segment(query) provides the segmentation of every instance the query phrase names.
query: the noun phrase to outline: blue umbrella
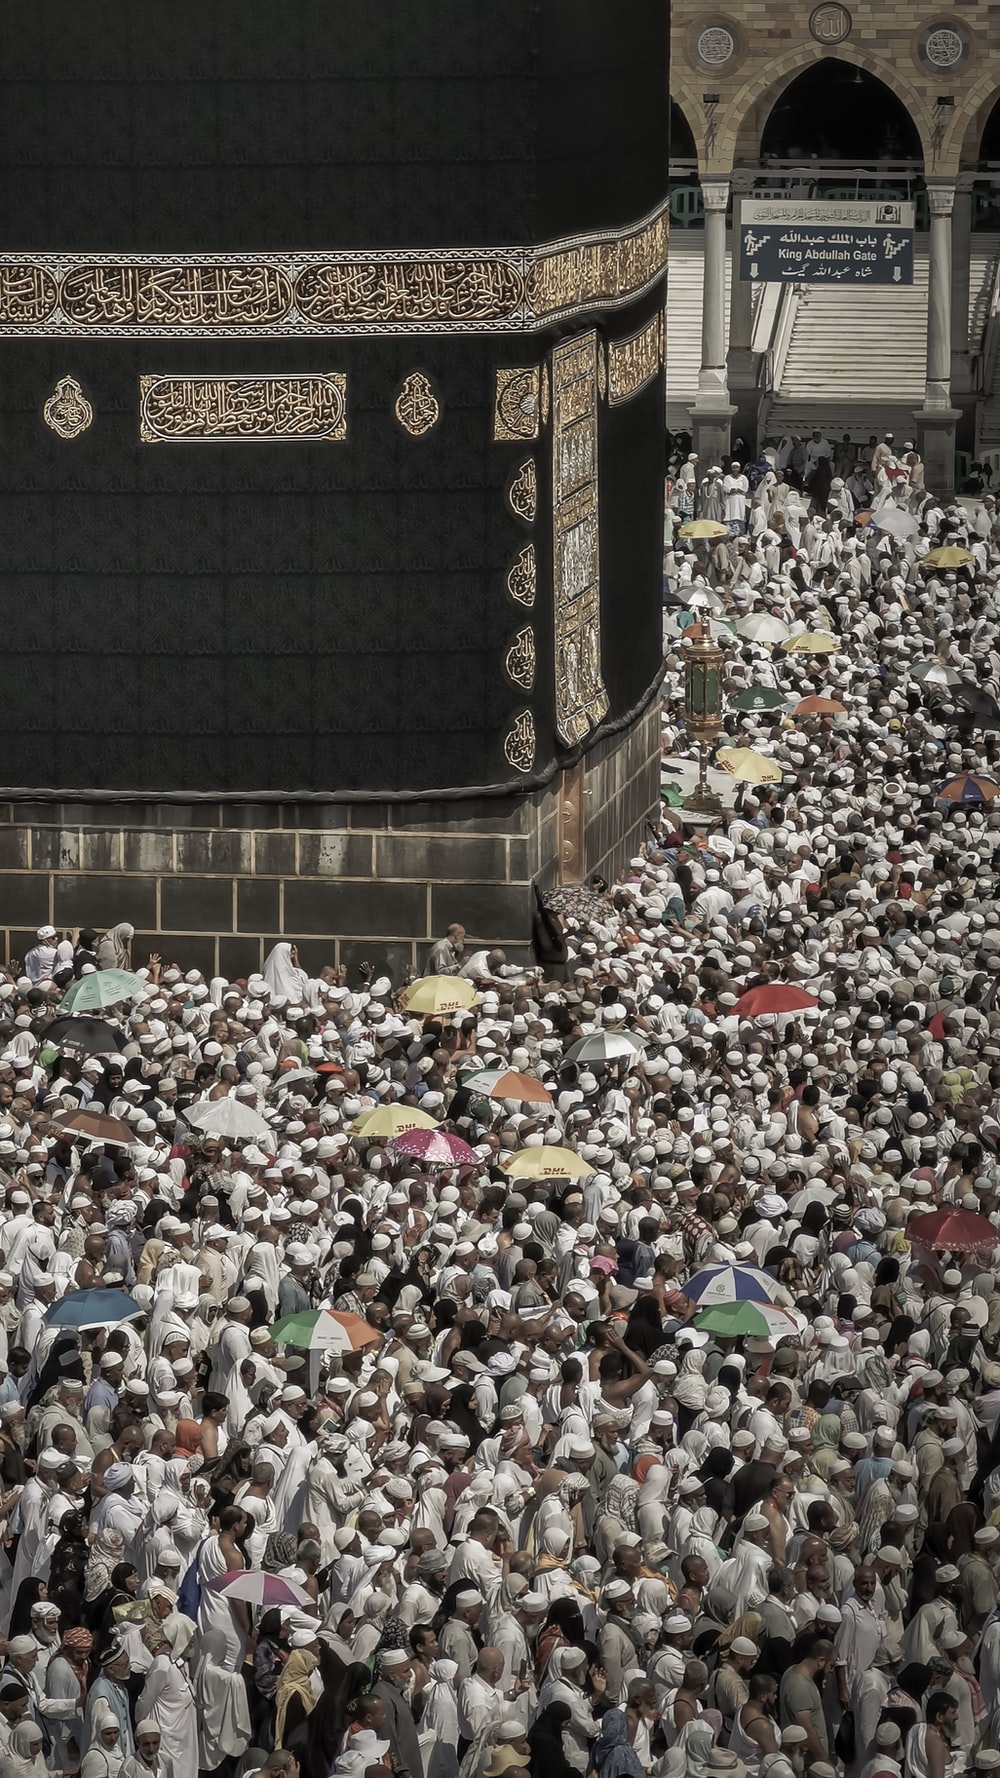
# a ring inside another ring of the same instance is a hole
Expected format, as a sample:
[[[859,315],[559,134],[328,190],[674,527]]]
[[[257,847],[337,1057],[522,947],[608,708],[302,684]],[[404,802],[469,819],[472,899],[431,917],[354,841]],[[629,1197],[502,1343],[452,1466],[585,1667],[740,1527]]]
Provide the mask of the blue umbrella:
[[[774,1279],[757,1267],[724,1264],[702,1268],[679,1288],[685,1296],[708,1307],[739,1302],[771,1302],[779,1287]]]
[[[145,1312],[140,1304],[126,1292],[115,1288],[96,1288],[69,1292],[47,1311],[44,1318],[47,1325],[87,1329],[114,1325]]]

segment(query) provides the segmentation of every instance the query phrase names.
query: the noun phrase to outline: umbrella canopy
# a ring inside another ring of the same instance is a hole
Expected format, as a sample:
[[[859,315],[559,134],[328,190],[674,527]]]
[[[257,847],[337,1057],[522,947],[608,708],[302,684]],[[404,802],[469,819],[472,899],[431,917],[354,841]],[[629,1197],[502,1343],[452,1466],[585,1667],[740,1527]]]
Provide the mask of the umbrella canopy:
[[[781,646],[787,653],[801,653],[818,654],[834,652],[839,649],[841,645],[837,637],[827,632],[807,632],[800,635],[788,638]]]
[[[229,1571],[210,1580],[208,1586],[230,1599],[236,1599],[266,1609],[290,1605],[310,1606],[314,1603],[304,1589],[278,1575],[258,1570]]]
[[[725,611],[725,601],[715,592],[707,588],[696,588],[691,594],[687,602],[689,609],[693,611],[700,610],[707,610],[716,612]]]
[[[752,1266],[719,1265],[702,1268],[680,1287],[682,1294],[708,1308],[712,1306],[750,1301],[758,1303],[773,1301],[779,1287],[776,1281],[761,1269]]]
[[[566,1053],[566,1061],[576,1064],[593,1063],[605,1063],[616,1060],[631,1059],[644,1051],[644,1043],[637,1035],[626,1031],[610,1031],[590,1034],[574,1043]]]
[[[114,969],[94,971],[73,982],[66,990],[62,998],[61,1007],[65,1012],[99,1012],[136,996],[147,987],[145,980],[132,972]]]
[[[1000,1243],[998,1232],[986,1218],[974,1212],[945,1208],[930,1213],[911,1218],[907,1225],[907,1238],[929,1248],[945,1251],[991,1250]]]
[[[732,699],[732,707],[743,711],[758,712],[774,710],[783,706],[787,701],[786,695],[777,689],[760,686],[747,687]]]
[[[276,1342],[291,1345],[303,1350],[325,1350],[356,1351],[380,1342],[380,1335],[361,1316],[348,1312],[339,1312],[326,1308],[299,1312],[280,1319],[268,1329]]]
[[[979,774],[963,772],[945,781],[937,787],[935,794],[938,799],[955,803],[975,803],[992,802],[1000,792],[1000,785],[994,780]]]
[[[580,1179],[590,1176],[596,1170],[573,1151],[555,1145],[541,1144],[517,1152],[501,1164],[503,1172],[509,1177],[527,1179],[553,1178]]]
[[[737,1001],[733,1010],[739,1016],[751,1018],[767,1014],[777,1014],[816,1008],[818,1003],[815,997],[793,985],[782,983],[769,983],[747,990]]]
[[[387,1146],[395,1155],[418,1159],[427,1164],[447,1166],[465,1165],[480,1166],[480,1159],[470,1145],[458,1137],[439,1128],[429,1129],[414,1129],[392,1138]]]
[[[800,1320],[790,1312],[770,1304],[748,1301],[739,1301],[715,1305],[703,1310],[695,1317],[694,1326],[726,1337],[761,1337],[775,1341],[783,1337],[797,1334]]]
[[[495,1100],[508,1100],[525,1103],[552,1104],[552,1094],[537,1078],[519,1071],[506,1069],[479,1069],[475,1072],[465,1076],[462,1083],[473,1091]]]
[[[930,551],[922,559],[920,565],[935,568],[951,569],[970,565],[974,559],[970,551],[959,546],[945,545]]]
[[[718,539],[728,536],[728,526],[718,521],[703,519],[698,519],[687,522],[678,529],[678,536],[683,539]]]
[[[717,765],[735,779],[741,782],[756,784],[776,783],[781,781],[782,771],[778,765],[753,749],[745,748],[724,748],[719,751],[716,757]]]
[[[476,991],[472,983],[459,976],[432,975],[418,979],[401,995],[401,1002],[407,1012],[433,1016],[446,1016],[468,1009],[472,1006],[476,996]]]
[[[919,535],[919,524],[913,515],[894,505],[887,505],[872,515],[871,522],[874,527],[900,540],[905,540]]]
[[[232,1140],[259,1141],[273,1139],[271,1127],[258,1113],[234,1099],[228,1097],[213,1101],[198,1101],[184,1112],[184,1121],[204,1133]]]
[[[846,707],[837,700],[816,695],[810,695],[800,700],[794,707],[793,715],[835,715],[846,714]]]
[[[77,1137],[82,1137],[112,1145],[129,1146],[136,1140],[135,1133],[122,1121],[102,1113],[84,1109],[68,1114],[53,1114],[53,1124],[64,1133]]]
[[[978,686],[964,682],[950,691],[947,701],[976,718],[978,726],[995,728],[1000,726],[1000,706],[995,698]]]
[[[961,684],[961,676],[955,671],[936,658],[932,658],[919,663],[910,670],[910,677],[921,683],[946,686],[953,686]]]
[[[425,1112],[398,1104],[379,1106],[362,1114],[351,1126],[351,1133],[357,1136],[394,1138],[416,1129],[430,1130],[437,1128],[437,1121]]]
[[[788,1210],[794,1216],[801,1216],[806,1207],[814,1201],[828,1207],[837,1200],[840,1194],[836,1189],[816,1183],[805,1187],[788,1200]]]
[[[113,1326],[145,1312],[139,1303],[124,1291],[112,1288],[96,1288],[69,1292],[47,1310],[43,1319],[48,1326],[85,1329]]]
[[[88,1055],[111,1055],[117,1053],[125,1040],[121,1032],[114,1026],[95,1017],[77,1015],[57,1018],[44,1030],[43,1041],[46,1045],[72,1047]]]
[[[790,633],[787,625],[767,613],[756,613],[735,622],[735,630],[746,639],[769,645],[781,644],[787,640]]]
[[[614,917],[615,910],[609,898],[586,885],[578,884],[567,884],[552,890],[542,892],[541,900],[545,908],[560,915],[568,921],[588,921],[605,922]]]

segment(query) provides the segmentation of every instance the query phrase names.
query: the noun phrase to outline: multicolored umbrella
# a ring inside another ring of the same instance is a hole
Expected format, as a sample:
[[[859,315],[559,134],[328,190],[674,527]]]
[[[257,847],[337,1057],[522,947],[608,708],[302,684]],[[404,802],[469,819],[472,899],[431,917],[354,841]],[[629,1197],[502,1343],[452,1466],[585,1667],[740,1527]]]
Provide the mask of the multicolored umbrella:
[[[936,788],[935,795],[937,799],[955,803],[975,803],[992,802],[1000,793],[1000,784],[991,778],[971,772],[963,772],[945,781]]]
[[[370,1345],[380,1344],[380,1335],[361,1317],[353,1313],[322,1309],[301,1311],[280,1319],[268,1329],[277,1343],[292,1345],[302,1350],[323,1350],[358,1351]]]
[[[726,1337],[760,1337],[776,1341],[783,1337],[797,1335],[801,1320],[790,1312],[770,1304],[748,1301],[738,1301],[713,1306],[701,1311],[694,1319],[694,1327]]]
[[[645,1046],[641,1038],[633,1033],[624,1030],[593,1033],[575,1042],[566,1053],[565,1061],[579,1065],[598,1063],[605,1064],[611,1061],[633,1059],[638,1054],[642,1054]]]
[[[147,985],[145,979],[131,972],[114,969],[93,971],[74,982],[66,989],[60,1004],[63,1011],[80,1013],[99,1012],[137,996]]]
[[[52,1122],[59,1130],[74,1137],[85,1137],[97,1142],[119,1146],[131,1146],[136,1140],[135,1133],[122,1121],[102,1113],[82,1109],[68,1114],[54,1114]]]
[[[209,1586],[229,1599],[241,1600],[249,1604],[266,1609],[284,1606],[312,1606],[314,1602],[304,1589],[278,1575],[260,1570],[240,1570],[227,1572],[207,1581]]]
[[[561,1178],[575,1180],[591,1176],[596,1169],[574,1152],[556,1145],[542,1144],[518,1151],[500,1165],[507,1177],[526,1179]]]
[[[975,1212],[958,1210],[949,1207],[911,1218],[906,1227],[907,1238],[929,1248],[944,1251],[988,1251],[1000,1244],[1000,1234],[988,1219]]]
[[[429,1130],[438,1128],[438,1121],[419,1109],[397,1104],[379,1106],[362,1113],[351,1126],[351,1134],[368,1138],[394,1138],[416,1129]]]
[[[423,1164],[450,1167],[459,1165],[480,1166],[480,1157],[464,1140],[439,1128],[429,1129],[420,1128],[411,1130],[391,1139],[387,1147],[396,1156],[419,1159]]]
[[[766,983],[743,992],[732,1010],[739,1016],[749,1018],[770,1014],[788,1013],[800,1010],[815,1009],[818,1005],[816,998],[794,985],[783,983]]]
[[[776,1281],[761,1269],[752,1266],[718,1265],[703,1268],[691,1276],[680,1288],[681,1292],[693,1301],[700,1302],[705,1308],[748,1301],[759,1303],[773,1301],[779,1287]]]
[[[716,764],[737,781],[754,784],[780,783],[783,771],[777,764],[755,750],[747,748],[723,748],[716,754]]]
[[[604,923],[615,917],[615,911],[609,898],[587,885],[577,884],[568,884],[549,891],[543,891],[541,897],[542,905],[548,910],[559,914],[568,921]]]
[[[448,1016],[469,1009],[475,1001],[477,991],[471,982],[459,976],[432,975],[417,979],[400,997],[402,1005],[407,1012],[436,1017]]]
[[[506,1069],[479,1069],[465,1076],[462,1083],[474,1092],[495,1100],[508,1100],[525,1103],[552,1104],[552,1094],[537,1078],[516,1070]]]
[[[732,699],[732,707],[747,712],[764,712],[778,709],[787,703],[787,695],[776,689],[760,686],[747,687]]]

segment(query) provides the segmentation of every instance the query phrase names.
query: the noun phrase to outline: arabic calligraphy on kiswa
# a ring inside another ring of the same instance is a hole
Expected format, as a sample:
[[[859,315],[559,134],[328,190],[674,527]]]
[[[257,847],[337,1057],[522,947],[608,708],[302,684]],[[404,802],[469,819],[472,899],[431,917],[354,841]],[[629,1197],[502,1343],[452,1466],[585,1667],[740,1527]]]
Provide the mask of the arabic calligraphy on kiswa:
[[[296,256],[260,255],[242,262],[214,257],[140,255],[125,263],[107,255],[49,254],[0,261],[0,333],[13,336],[27,330],[53,335],[213,335],[219,332],[294,334],[362,333],[386,327],[396,332],[498,331],[519,333],[548,319],[595,306],[622,306],[664,274],[668,219],[659,212],[620,235],[475,252],[448,249],[386,253],[315,253]]]
[[[182,440],[285,439],[343,440],[347,436],[346,374],[330,373],[318,376],[269,377],[228,375],[211,378],[150,376],[140,378],[140,440],[145,443]]]

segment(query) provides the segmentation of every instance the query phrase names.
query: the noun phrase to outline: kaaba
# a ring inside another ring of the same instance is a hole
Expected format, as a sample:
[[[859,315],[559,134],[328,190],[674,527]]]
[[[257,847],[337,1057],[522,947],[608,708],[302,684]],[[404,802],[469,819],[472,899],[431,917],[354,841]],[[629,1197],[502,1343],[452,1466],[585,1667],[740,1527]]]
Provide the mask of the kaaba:
[[[328,961],[374,950],[402,964],[452,918],[480,937],[525,942],[532,885],[619,864],[657,799],[662,544],[669,7],[661,0],[510,0],[496,13],[471,0],[90,0],[38,0],[20,13],[0,70],[0,567],[6,608],[0,851],[0,925],[14,949],[34,925],[129,920],[163,948],[224,971],[254,966],[261,946],[286,933]]]

